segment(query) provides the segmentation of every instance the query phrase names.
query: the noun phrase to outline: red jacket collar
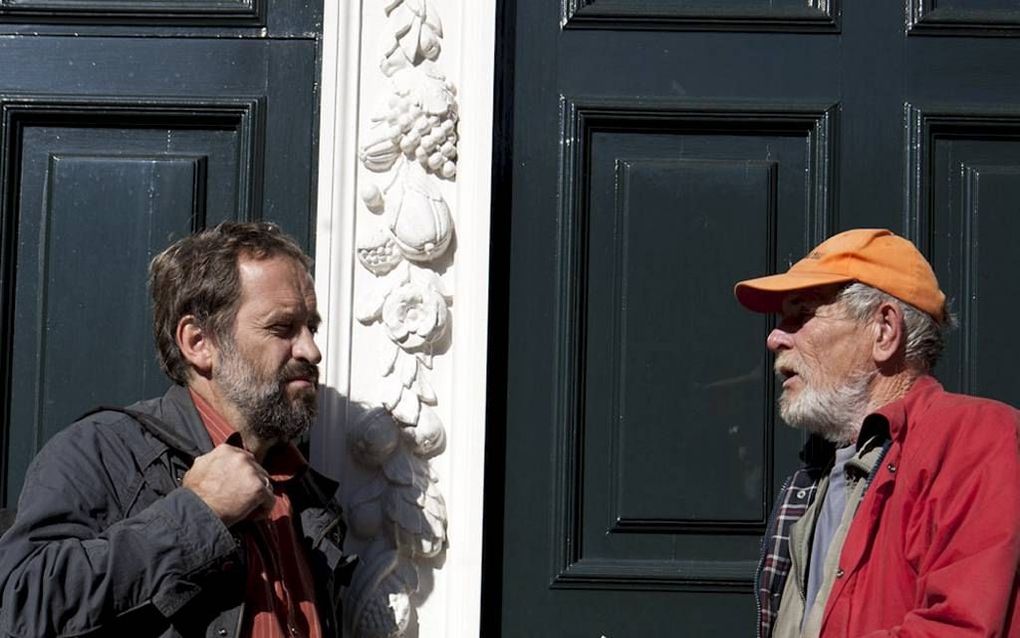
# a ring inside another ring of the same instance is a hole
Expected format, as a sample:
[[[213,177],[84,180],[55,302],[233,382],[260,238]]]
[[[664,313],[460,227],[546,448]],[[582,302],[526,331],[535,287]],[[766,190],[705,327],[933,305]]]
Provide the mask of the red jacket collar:
[[[866,417],[858,441],[867,440],[869,434],[868,430],[878,427],[883,427],[888,430],[889,437],[893,440],[900,440],[907,430],[907,414],[911,412],[917,414],[916,406],[926,404],[932,395],[942,391],[942,385],[933,377],[924,374],[916,380],[904,396],[880,408]],[[881,417],[880,420],[873,417]]]

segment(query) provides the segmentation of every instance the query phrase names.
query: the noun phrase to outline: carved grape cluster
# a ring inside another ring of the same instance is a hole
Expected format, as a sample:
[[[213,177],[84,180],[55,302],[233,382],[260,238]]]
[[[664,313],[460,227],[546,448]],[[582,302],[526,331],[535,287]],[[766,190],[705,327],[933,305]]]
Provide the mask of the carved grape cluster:
[[[424,111],[419,104],[408,96],[393,95],[388,102],[388,111],[385,118],[389,126],[390,138],[399,148],[408,160],[417,161],[428,171],[451,180],[456,175],[457,141],[457,115],[454,108],[449,108],[444,113],[435,114]]]

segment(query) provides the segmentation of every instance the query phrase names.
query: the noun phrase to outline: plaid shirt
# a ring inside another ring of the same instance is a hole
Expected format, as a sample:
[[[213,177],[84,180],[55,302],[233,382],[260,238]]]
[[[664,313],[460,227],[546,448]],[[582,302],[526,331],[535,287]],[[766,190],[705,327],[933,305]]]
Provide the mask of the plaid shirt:
[[[791,564],[789,543],[791,526],[802,517],[814,499],[818,483],[825,473],[832,456],[832,446],[813,438],[808,441],[801,455],[806,464],[786,480],[773,509],[762,543],[762,550],[756,576],[756,595],[759,614],[758,627],[758,637],[770,638]]]

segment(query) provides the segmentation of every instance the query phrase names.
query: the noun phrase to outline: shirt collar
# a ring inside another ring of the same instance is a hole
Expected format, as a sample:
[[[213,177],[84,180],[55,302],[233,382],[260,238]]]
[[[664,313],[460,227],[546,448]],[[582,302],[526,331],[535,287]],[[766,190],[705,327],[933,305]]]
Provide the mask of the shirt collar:
[[[290,481],[301,476],[307,469],[309,464],[299,449],[291,442],[276,444],[266,455],[262,463],[273,482],[277,483]],[[225,443],[236,447],[243,448],[241,436],[215,408],[195,391],[189,388],[189,392],[201,419],[209,435],[214,447]]]

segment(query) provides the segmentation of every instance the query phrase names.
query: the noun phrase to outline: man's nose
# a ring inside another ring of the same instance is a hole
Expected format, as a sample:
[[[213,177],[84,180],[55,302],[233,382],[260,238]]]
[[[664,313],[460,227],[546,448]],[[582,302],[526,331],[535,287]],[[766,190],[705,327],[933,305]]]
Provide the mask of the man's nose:
[[[769,350],[777,353],[782,350],[792,348],[792,338],[791,334],[779,328],[774,328],[767,338],[766,343]]]
[[[295,358],[305,360],[317,365],[321,360],[321,353],[315,342],[313,333],[307,327],[302,329],[297,339],[294,343],[293,353]]]

